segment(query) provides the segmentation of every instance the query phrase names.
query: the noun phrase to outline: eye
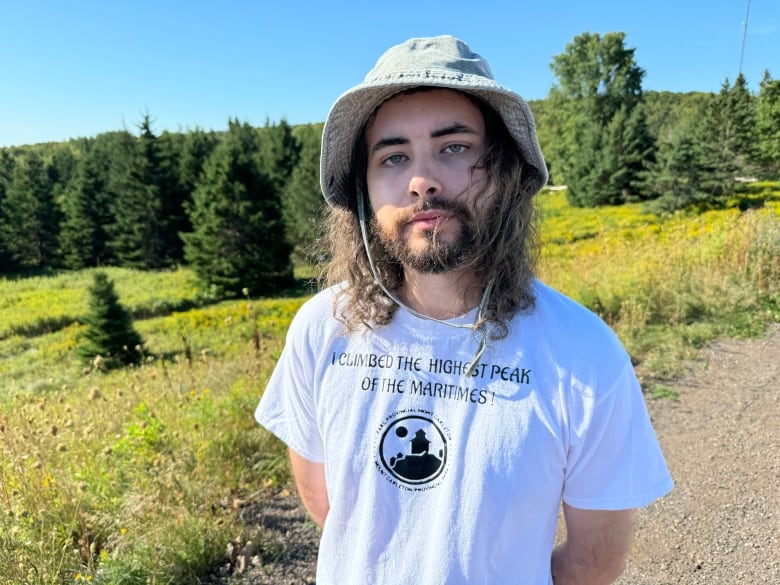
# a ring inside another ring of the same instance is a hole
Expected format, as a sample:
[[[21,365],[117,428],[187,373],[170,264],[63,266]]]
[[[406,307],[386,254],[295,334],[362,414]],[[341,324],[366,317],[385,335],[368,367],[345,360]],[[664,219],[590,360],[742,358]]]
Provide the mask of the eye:
[[[468,147],[465,145],[456,143],[448,145],[444,148],[444,152],[451,154],[458,154],[462,153],[466,151]]]
[[[405,161],[407,157],[401,154],[393,154],[386,157],[381,161],[384,166],[396,166],[400,164]]]

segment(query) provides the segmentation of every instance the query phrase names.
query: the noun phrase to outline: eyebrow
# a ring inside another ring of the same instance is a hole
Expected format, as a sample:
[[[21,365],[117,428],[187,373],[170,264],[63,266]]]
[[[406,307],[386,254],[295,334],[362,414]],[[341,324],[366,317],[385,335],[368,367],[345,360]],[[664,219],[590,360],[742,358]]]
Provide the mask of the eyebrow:
[[[454,134],[476,134],[476,131],[468,126],[457,122],[438,129],[431,132],[430,138],[437,138]],[[388,137],[377,141],[371,148],[371,154],[386,147],[408,144],[409,139],[401,137]]]

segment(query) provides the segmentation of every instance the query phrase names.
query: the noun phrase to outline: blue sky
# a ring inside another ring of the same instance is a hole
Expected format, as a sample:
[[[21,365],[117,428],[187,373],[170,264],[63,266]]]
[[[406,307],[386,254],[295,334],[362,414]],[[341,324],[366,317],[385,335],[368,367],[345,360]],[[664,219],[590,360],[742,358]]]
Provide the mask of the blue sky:
[[[286,119],[290,124],[323,121],[338,94],[360,81],[385,49],[410,37],[449,33],[459,37],[489,60],[498,80],[529,99],[544,98],[554,81],[549,64],[578,33],[625,31],[627,45],[636,48],[636,62],[645,70],[644,89],[677,91],[717,91],[725,78],[734,79],[738,72],[748,0],[597,0],[477,1],[395,0],[391,2],[264,0],[0,0],[0,146],[56,141],[125,128],[135,132],[143,113],[150,113],[154,130],[225,129],[230,117],[255,125]],[[755,92],[765,69],[780,79],[780,1],[751,0],[742,71]]]

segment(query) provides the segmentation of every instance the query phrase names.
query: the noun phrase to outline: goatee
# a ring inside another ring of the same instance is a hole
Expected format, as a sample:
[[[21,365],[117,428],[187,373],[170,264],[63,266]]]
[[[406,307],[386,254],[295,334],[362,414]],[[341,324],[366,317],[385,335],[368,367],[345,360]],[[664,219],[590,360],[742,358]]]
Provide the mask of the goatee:
[[[423,274],[439,274],[461,267],[473,251],[476,238],[472,213],[464,206],[457,202],[439,198],[431,198],[412,208],[392,226],[382,229],[375,217],[371,220],[371,229],[383,245],[388,254],[403,265]],[[421,234],[426,240],[425,248],[413,251],[404,232],[410,217],[416,213],[433,210],[443,211],[459,221],[460,229],[452,242],[441,241],[439,230],[435,228],[423,230]]]

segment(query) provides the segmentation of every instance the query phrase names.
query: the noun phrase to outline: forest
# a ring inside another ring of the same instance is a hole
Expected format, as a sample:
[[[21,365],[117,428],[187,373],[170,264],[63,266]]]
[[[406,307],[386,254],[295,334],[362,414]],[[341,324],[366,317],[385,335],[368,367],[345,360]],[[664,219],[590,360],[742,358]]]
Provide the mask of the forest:
[[[316,251],[323,210],[318,182],[321,124],[291,126],[284,120],[259,127],[229,119],[226,130],[155,131],[151,112],[138,121],[137,132],[120,130],[63,142],[0,148],[0,275],[13,276],[105,266],[152,270],[180,266],[190,267],[218,298],[237,297],[245,287],[254,295],[272,293],[290,284],[294,265],[309,262]],[[568,202],[576,208],[642,202],[651,213],[696,212],[722,207],[748,181],[780,178],[780,83],[766,71],[755,94],[741,74],[732,82],[724,79],[719,93],[673,93],[642,90],[644,71],[635,61],[633,48],[626,47],[624,33],[582,33],[550,63],[557,80],[545,99],[530,102],[553,185],[566,185]]]

